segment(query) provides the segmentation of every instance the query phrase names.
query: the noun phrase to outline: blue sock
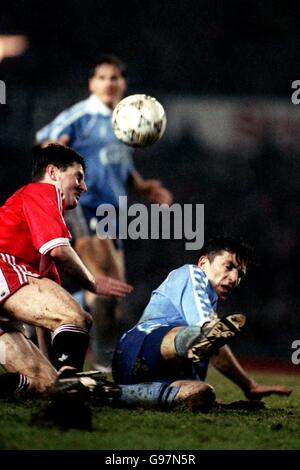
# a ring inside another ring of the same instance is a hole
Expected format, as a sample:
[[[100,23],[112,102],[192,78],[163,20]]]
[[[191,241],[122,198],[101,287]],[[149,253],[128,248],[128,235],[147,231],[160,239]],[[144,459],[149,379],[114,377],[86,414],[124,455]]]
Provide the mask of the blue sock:
[[[177,354],[182,357],[186,357],[187,353],[188,350],[197,337],[199,337],[201,332],[201,327],[197,326],[189,326],[183,328],[179,331],[175,337],[175,341],[174,341]]]
[[[179,390],[179,387],[171,386],[169,384],[157,382],[151,382],[147,383],[142,383],[131,385],[120,385],[121,391],[121,395],[119,399],[121,403],[132,406],[154,407],[157,406],[168,409],[170,408]]]

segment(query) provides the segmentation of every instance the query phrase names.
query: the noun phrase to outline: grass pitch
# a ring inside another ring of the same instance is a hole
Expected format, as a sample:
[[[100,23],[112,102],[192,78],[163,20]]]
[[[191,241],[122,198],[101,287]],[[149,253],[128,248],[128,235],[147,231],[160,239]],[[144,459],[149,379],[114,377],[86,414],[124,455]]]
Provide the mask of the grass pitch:
[[[285,450],[300,449],[300,376],[263,373],[252,375],[260,382],[291,386],[295,389],[290,397],[271,396],[265,399],[265,409],[253,410],[218,408],[206,414],[183,410],[170,412],[135,410],[105,407],[92,409],[92,431],[74,429],[62,430],[58,427],[33,424],[32,417],[39,409],[41,404],[33,400],[20,401],[14,400],[1,400],[0,405],[0,450],[96,450],[100,449],[111,450],[226,450],[230,449],[255,450],[270,449]],[[218,402],[224,404],[244,399],[242,392],[229,381],[214,371],[210,371],[207,381],[215,387]]]

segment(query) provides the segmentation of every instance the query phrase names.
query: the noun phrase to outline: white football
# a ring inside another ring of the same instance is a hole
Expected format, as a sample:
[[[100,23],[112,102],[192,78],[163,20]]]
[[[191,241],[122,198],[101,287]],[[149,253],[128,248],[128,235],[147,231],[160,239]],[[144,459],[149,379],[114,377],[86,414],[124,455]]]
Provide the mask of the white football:
[[[162,137],[165,130],[167,121],[165,111],[162,105],[153,97],[143,94],[135,94],[122,99],[115,108],[112,117],[112,124],[114,132],[117,138],[127,145],[134,147],[146,147],[151,145]]]

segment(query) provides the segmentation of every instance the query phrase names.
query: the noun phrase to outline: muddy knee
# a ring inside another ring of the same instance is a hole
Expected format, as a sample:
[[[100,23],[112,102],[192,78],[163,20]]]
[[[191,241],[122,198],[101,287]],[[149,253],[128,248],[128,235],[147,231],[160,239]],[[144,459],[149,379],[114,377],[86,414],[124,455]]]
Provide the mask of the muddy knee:
[[[57,379],[57,372],[53,369],[52,368],[48,370],[43,369],[36,371],[35,375],[31,376],[27,376],[27,378],[29,382],[29,388],[30,390],[34,390],[38,392],[43,392],[48,389],[54,384]]]
[[[93,321],[92,315],[82,309],[80,313],[76,318],[75,322],[73,323],[76,324],[78,326],[80,326],[88,330],[91,328]]]
[[[204,383],[203,382],[203,386],[200,391],[199,389],[191,398],[192,406],[193,409],[197,409],[205,411],[208,411],[213,405],[215,401],[216,395],[213,387],[208,384]]]
[[[176,398],[178,405],[186,406],[194,410],[206,411],[210,410],[214,403],[216,397],[215,392],[213,387],[208,384],[203,382],[195,381],[181,385],[180,389]]]
[[[75,325],[83,329],[88,330],[91,328],[92,324],[92,317],[89,313],[84,310],[80,308],[81,309],[70,311],[68,315],[60,319],[59,324],[58,322],[57,327],[67,324],[70,324]]]

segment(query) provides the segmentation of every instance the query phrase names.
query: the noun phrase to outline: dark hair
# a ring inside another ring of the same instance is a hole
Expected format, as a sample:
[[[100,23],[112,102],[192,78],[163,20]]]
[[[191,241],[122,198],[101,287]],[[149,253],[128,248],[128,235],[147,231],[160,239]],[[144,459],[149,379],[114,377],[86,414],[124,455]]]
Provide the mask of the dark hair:
[[[220,254],[221,252],[226,251],[235,254],[238,261],[244,263],[248,266],[254,262],[254,258],[253,249],[245,242],[243,240],[234,238],[230,236],[215,236],[217,237],[210,238],[204,245],[199,252],[199,258],[202,256],[207,256],[211,262],[216,255]]]
[[[116,56],[112,54],[107,54],[99,57],[97,61],[96,60],[90,69],[89,76],[89,78],[91,78],[95,75],[96,69],[99,66],[103,64],[109,64],[114,65],[119,68],[121,74],[125,79],[127,76],[127,68],[124,62]]]
[[[40,181],[44,177],[46,169],[49,164],[53,164],[58,168],[64,171],[70,166],[75,163],[82,165],[84,172],[86,168],[84,158],[72,149],[63,145],[55,143],[51,143],[44,147],[39,144],[32,148],[33,158],[32,181],[36,182]]]

